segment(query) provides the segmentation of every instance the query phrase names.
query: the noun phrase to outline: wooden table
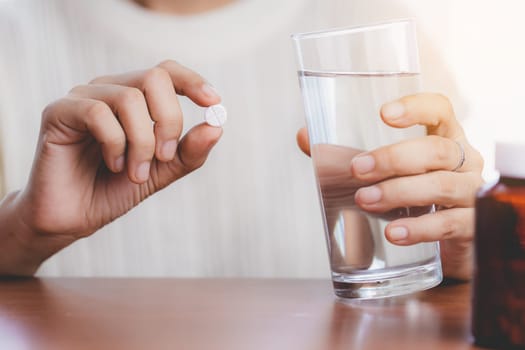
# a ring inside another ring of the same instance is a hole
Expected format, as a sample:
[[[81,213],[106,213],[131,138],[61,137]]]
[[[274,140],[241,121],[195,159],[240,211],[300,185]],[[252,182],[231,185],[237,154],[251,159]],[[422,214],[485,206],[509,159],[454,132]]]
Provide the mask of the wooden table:
[[[0,280],[0,350],[51,349],[226,349],[230,350],[275,349],[321,350],[340,349],[472,349],[470,333],[470,284],[445,285],[405,297],[362,302],[344,302],[334,297],[329,280],[255,279],[166,279],[37,278]]]

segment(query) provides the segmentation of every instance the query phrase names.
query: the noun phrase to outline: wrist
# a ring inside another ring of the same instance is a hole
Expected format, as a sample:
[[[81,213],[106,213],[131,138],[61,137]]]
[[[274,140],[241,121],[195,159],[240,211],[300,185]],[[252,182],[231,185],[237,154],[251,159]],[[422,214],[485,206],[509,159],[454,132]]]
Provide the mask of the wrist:
[[[41,233],[31,227],[30,220],[27,220],[26,216],[31,215],[31,210],[27,207],[20,191],[16,191],[8,194],[0,203],[0,223],[2,223],[0,230],[0,276],[7,275],[29,276],[34,274],[42,262],[58,251],[72,242],[72,240],[61,237]]]

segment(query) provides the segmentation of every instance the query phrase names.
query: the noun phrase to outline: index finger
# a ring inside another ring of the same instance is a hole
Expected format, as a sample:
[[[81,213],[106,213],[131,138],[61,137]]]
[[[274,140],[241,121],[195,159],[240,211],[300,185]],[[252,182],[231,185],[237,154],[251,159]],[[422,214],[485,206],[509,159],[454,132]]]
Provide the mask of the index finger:
[[[107,84],[114,84],[137,87],[142,90],[145,90],[144,79],[151,82],[150,87],[155,85],[159,79],[148,79],[151,77],[158,78],[158,71],[167,72],[175,91],[179,95],[186,96],[201,107],[207,107],[211,105],[220,103],[221,98],[214,88],[200,75],[194,71],[172,60],[166,60],[157,65],[155,68],[145,71],[137,71],[123,74],[102,76],[95,79],[90,83]],[[148,72],[153,74],[147,74]]]
[[[201,107],[206,107],[211,105],[221,103],[221,98],[215,90],[202,76],[190,69],[172,60],[167,60],[158,64],[158,67],[162,68],[168,72],[170,76],[177,94],[186,96]]]
[[[463,129],[457,120],[451,103],[445,96],[433,93],[421,93],[403,97],[398,100],[383,105],[381,109],[381,117],[386,124],[398,128],[403,128],[418,124],[426,126],[428,135],[436,135],[456,140],[464,137]]]

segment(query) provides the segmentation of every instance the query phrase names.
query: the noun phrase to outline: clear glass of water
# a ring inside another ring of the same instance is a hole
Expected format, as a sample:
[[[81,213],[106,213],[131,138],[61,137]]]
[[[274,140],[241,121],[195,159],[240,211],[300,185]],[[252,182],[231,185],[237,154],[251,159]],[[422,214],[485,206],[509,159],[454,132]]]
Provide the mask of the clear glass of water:
[[[420,75],[415,23],[408,19],[373,25],[296,34],[291,37],[295,43],[299,66],[299,77],[310,140],[311,152],[324,219],[325,232],[335,293],[338,297],[367,299],[405,294],[430,288],[442,282],[442,274],[438,243],[422,243],[410,246],[396,246],[386,240],[384,230],[387,224],[396,218],[426,214],[434,211],[434,206],[420,207],[401,207],[379,215],[361,211],[354,201],[354,194],[362,184],[351,176],[350,167],[352,158],[359,153],[414,137],[424,136],[426,132],[422,126],[398,129],[388,126],[381,120],[379,111],[382,105],[406,95],[417,93],[420,89]]]

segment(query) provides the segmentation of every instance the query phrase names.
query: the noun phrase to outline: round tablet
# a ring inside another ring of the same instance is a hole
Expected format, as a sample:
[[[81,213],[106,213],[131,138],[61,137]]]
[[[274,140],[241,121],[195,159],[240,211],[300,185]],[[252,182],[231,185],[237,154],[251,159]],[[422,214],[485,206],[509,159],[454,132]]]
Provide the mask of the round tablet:
[[[205,114],[205,119],[206,123],[212,126],[217,127],[224,125],[227,119],[227,113],[226,109],[223,105],[219,104],[218,104],[210,106],[206,109]]]

